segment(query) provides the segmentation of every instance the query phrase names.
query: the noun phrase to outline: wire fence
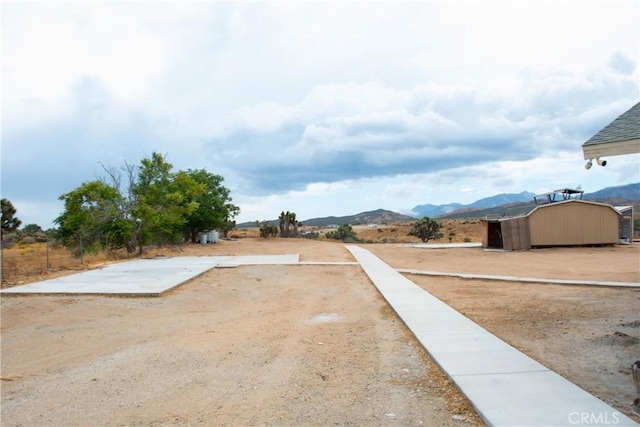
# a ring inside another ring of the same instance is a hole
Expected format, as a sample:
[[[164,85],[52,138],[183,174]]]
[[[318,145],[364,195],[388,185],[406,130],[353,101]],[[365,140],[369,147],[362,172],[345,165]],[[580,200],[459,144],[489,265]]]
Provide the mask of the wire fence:
[[[49,242],[38,242],[36,243],[16,243],[8,247],[2,247],[2,269],[1,273],[2,277],[2,286],[5,287],[36,280],[53,272],[64,270],[82,270],[83,264],[79,258],[75,257],[66,249],[62,247],[49,244]],[[85,256],[85,265],[87,264],[87,260]]]

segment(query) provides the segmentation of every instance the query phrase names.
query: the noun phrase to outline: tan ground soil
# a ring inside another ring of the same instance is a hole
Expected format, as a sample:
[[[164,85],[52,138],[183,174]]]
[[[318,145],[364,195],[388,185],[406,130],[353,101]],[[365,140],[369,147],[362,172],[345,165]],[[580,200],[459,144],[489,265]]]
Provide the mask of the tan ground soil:
[[[41,425],[477,425],[481,423],[457,391],[445,379],[391,311],[358,266],[250,266],[231,269],[215,269],[160,298],[66,297],[53,296],[3,297],[1,301],[1,425]],[[409,278],[519,349],[626,413],[634,392],[629,366],[640,356],[640,293],[637,289],[521,284],[414,276]],[[640,245],[605,248],[571,248],[513,252],[484,252],[480,249],[418,249],[400,245],[363,245],[394,267],[537,277],[640,281]],[[275,254],[299,253],[302,261],[354,261],[342,244],[296,239],[242,240],[205,246],[195,245],[149,251],[148,256]]]

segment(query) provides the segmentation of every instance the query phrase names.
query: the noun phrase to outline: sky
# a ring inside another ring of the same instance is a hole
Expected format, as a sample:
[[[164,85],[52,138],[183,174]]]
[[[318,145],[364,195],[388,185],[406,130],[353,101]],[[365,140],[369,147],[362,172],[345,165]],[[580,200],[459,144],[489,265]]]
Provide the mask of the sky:
[[[406,1],[290,1],[182,2],[131,1],[1,2],[1,194],[14,204],[24,225],[34,223],[48,229],[63,209],[59,196],[104,175],[102,165],[119,167],[159,152],[178,170],[203,169],[222,176],[234,202],[241,210],[237,222],[276,219],[281,211],[294,211],[300,220],[326,216],[343,216],[381,208],[407,214],[419,204],[467,203],[501,193],[542,192],[579,186],[588,193],[611,186],[640,182],[640,154],[607,158],[608,166],[586,169],[580,145],[640,100],[640,3],[636,0]]]

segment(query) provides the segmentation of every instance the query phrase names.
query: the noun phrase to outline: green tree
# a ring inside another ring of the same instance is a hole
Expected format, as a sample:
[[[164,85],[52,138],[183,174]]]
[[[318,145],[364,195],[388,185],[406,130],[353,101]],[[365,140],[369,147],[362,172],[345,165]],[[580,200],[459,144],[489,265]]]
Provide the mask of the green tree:
[[[339,226],[336,231],[333,231],[326,233],[326,237],[330,239],[336,240],[340,240],[344,242],[358,242],[362,241],[360,240],[355,232],[350,225],[346,224]]]
[[[16,217],[17,210],[7,198],[3,198],[0,200],[1,210],[1,230],[3,234],[13,233],[21,224],[21,220]]]
[[[133,188],[133,193],[136,197],[137,202],[131,212],[138,222],[138,226],[133,236],[137,241],[141,253],[143,245],[153,240],[159,245],[166,241],[175,243],[182,237],[187,219],[198,207],[197,197],[205,191],[205,185],[194,181],[188,172],[180,171],[172,174],[172,165],[166,161],[165,156],[155,152],[150,157],[142,159],[138,174],[138,179]]]
[[[203,191],[194,198],[198,205],[196,209],[187,216],[185,224],[185,235],[194,243],[199,232],[215,229],[221,229],[225,235],[236,226],[233,219],[239,212],[239,208],[231,203],[230,191],[222,185],[225,178],[202,169],[200,170],[187,170],[188,176],[196,183],[202,186]]]
[[[30,236],[34,236],[32,237],[43,235],[44,233],[43,229],[38,225],[36,224],[29,224],[24,226],[21,230],[24,234]]]
[[[415,223],[414,223],[411,229],[408,234],[410,236],[414,236],[420,238],[422,242],[427,242],[430,240],[436,240],[442,237],[442,233],[440,233],[441,225],[437,220],[428,217],[424,217]]]
[[[77,249],[82,258],[84,251],[96,251],[103,248],[107,250],[123,240],[118,236],[121,232],[115,225],[120,221],[118,208],[121,196],[114,188],[101,181],[90,181],[83,184],[69,193],[62,194],[59,199],[64,202],[64,212],[53,221],[58,225],[58,237],[66,247]]]
[[[128,254],[134,252],[136,247],[137,238],[142,226],[141,222],[133,213],[134,209],[140,204],[137,196],[134,192],[134,187],[137,181],[138,166],[125,161],[124,165],[119,168],[112,166],[101,165],[109,177],[102,178],[102,182],[110,186],[120,195],[117,208],[118,214],[109,226],[113,234],[117,247],[126,246]],[[123,178],[125,182],[123,187]]]
[[[35,224],[27,224],[20,229],[18,233],[19,233],[19,238],[22,242],[35,241],[46,241],[47,239],[45,232],[39,225]]]
[[[65,209],[56,222],[60,225],[58,235],[66,246],[99,243],[100,247],[115,248],[126,247],[129,254],[137,249],[142,254],[144,245],[153,241],[159,245],[165,242],[176,243],[195,230],[197,236],[198,226],[203,230],[214,228],[235,227],[234,217],[240,209],[231,203],[228,189],[222,186],[222,177],[211,174],[203,170],[174,172],[171,164],[166,161],[166,156],[155,152],[150,156],[142,159],[139,165],[126,162],[122,167],[102,166],[107,175],[100,180],[87,183],[60,198],[65,201]]]

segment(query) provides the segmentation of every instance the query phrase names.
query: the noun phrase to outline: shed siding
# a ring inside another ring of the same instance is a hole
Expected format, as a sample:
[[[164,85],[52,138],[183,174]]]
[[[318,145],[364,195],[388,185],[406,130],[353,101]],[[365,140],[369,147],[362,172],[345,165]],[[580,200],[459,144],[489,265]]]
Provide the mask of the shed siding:
[[[517,217],[502,221],[501,222],[502,233],[504,249],[507,250],[527,250],[531,248],[530,239],[530,231],[528,217]]]
[[[482,219],[481,222],[482,242],[482,247],[484,248],[488,248],[489,246],[489,221],[485,219]]]
[[[575,245],[606,244],[616,244],[618,240],[618,213],[610,206],[587,203],[559,203],[544,206],[536,209],[529,214],[531,246],[552,246]]]

